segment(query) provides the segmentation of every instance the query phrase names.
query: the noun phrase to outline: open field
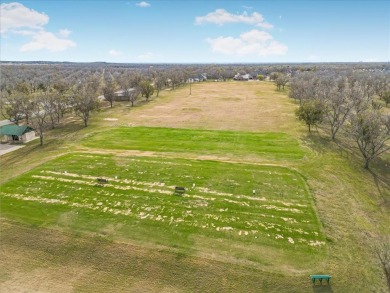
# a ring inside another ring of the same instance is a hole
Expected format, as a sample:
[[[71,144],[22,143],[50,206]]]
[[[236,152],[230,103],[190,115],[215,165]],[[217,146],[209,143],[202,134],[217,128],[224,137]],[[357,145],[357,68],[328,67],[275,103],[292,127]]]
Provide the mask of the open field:
[[[165,93],[149,103],[132,109],[125,104],[116,104],[113,109],[106,108],[94,116],[89,127],[84,129],[76,120],[48,134],[46,144],[41,148],[34,142],[1,158],[1,213],[0,292],[106,292],[110,291],[155,292],[387,292],[387,285],[372,246],[380,236],[389,235],[390,201],[390,159],[388,153],[373,164],[371,171],[364,170],[360,159],[345,146],[332,142],[321,128],[311,134],[293,118],[294,103],[268,83],[229,83],[223,86],[219,83],[197,84],[192,96],[188,96],[188,87]],[[332,274],[331,286],[313,286],[307,276],[313,273]],[[202,107],[202,117],[193,113],[184,118],[182,108],[192,108],[196,104]],[[233,101],[224,100],[231,93],[245,93],[248,98]],[[188,187],[183,197],[171,194],[175,185]],[[106,177],[110,181],[103,187],[95,186],[97,177]],[[197,91],[204,96],[203,103],[191,98]],[[207,99],[208,91],[214,99]],[[174,126],[185,129],[169,129]]]
[[[114,121],[105,121],[105,125],[118,126],[145,126],[200,129],[209,130],[235,130],[242,131],[295,133],[301,128],[297,125],[293,109],[294,102],[286,97],[284,92],[276,92],[272,82],[236,82],[232,81],[222,83],[201,83],[192,85],[192,92],[190,96],[188,87],[172,91],[162,91],[158,99],[150,102],[147,106],[131,109],[127,108],[115,111],[108,117],[119,119]]]
[[[219,250],[213,252],[215,258],[228,258],[239,263],[247,263],[257,267],[262,263],[270,267],[282,262],[295,270],[308,269],[312,252],[321,257],[325,242],[312,206],[312,201],[302,177],[292,170],[275,166],[261,166],[189,160],[172,160],[142,157],[117,157],[97,155],[75,154],[59,158],[3,185],[1,190],[3,215],[41,226],[57,225],[76,230],[113,234],[115,238],[128,239],[183,249],[186,253],[198,255],[209,254],[219,245]],[[267,251],[274,251],[272,259],[257,253],[264,245]],[[184,195],[174,195],[175,185],[183,186],[187,189]],[[278,255],[286,256],[285,250],[290,251],[292,263],[287,259],[279,260]],[[95,178],[103,176],[109,182],[98,186]],[[300,255],[305,261],[296,262]],[[14,206],[21,206],[16,211]]]

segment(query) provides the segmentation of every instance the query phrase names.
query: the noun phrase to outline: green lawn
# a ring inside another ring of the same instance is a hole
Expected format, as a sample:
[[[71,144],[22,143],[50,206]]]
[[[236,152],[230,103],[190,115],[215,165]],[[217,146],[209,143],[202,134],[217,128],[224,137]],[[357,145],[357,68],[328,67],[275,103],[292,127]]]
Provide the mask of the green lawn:
[[[234,259],[251,261],[255,266],[268,261],[266,257],[259,256],[257,250],[263,247],[280,252],[281,256],[290,255],[290,259],[296,261],[296,257],[306,258],[313,252],[319,257],[324,253],[325,241],[312,205],[312,200],[302,177],[296,172],[287,168],[275,166],[262,166],[193,160],[140,157],[126,157],[107,155],[94,155],[77,153],[62,156],[2,185],[1,194],[3,216],[20,220],[40,226],[58,226],[74,230],[96,232],[105,234],[110,233],[113,238],[129,239],[183,249],[188,253],[202,253],[210,249],[210,245],[200,245],[213,242],[228,243],[237,248],[226,251],[227,247],[220,245],[220,256],[229,253]],[[179,195],[174,193],[175,186],[182,186],[186,188],[185,194]],[[108,183],[97,185],[97,177],[108,178]],[[308,264],[295,264],[298,269],[306,268]],[[109,227],[116,227],[114,231],[108,232]]]
[[[172,128],[140,127],[122,127],[92,134],[84,139],[82,143],[85,146],[100,149],[129,150],[153,151],[160,152],[191,153],[213,155],[222,155],[239,157],[256,156],[270,159],[278,161],[283,160],[295,160],[303,158],[304,153],[300,147],[298,141],[289,135],[284,133],[260,133],[229,131],[214,131]]]

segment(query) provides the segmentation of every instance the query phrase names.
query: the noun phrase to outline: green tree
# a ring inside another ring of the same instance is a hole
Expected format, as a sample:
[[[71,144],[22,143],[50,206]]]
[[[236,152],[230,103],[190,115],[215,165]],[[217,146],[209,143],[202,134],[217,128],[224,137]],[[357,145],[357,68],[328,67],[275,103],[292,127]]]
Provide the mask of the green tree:
[[[312,100],[307,100],[303,101],[301,105],[297,108],[295,113],[297,117],[300,121],[304,121],[308,127],[309,133],[311,130],[311,126],[317,125],[319,123],[323,120],[325,112],[324,104],[320,101],[316,99],[310,99]]]
[[[265,79],[264,75],[260,74],[258,76],[257,74],[257,79],[261,81],[263,81]]]
[[[146,80],[144,80],[140,83],[140,87],[141,95],[144,96],[148,102],[149,97],[154,94],[154,87],[155,86],[151,85],[150,81]]]

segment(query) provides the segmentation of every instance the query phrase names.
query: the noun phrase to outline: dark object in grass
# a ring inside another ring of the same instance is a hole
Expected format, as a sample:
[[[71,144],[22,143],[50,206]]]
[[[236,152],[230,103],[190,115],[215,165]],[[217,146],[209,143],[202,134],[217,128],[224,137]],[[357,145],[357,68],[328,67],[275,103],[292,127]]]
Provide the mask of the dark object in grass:
[[[182,187],[176,186],[175,189],[175,193],[178,194],[184,194],[186,189],[184,188],[186,187]]]
[[[97,178],[97,182],[100,183],[108,183],[108,180],[104,178]]]

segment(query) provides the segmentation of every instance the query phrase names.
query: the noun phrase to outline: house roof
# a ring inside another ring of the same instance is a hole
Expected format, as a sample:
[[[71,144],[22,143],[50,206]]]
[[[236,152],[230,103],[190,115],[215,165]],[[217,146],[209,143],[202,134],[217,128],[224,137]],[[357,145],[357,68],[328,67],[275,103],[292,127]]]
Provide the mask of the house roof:
[[[24,134],[33,130],[35,130],[29,126],[25,125],[21,126],[17,125],[4,125],[4,126],[0,128],[0,135],[15,135],[20,136]]]
[[[114,93],[115,95],[120,97],[124,95],[125,90],[120,90],[118,91],[117,91]],[[131,88],[127,89],[129,92],[131,92],[135,90],[134,88]]]

